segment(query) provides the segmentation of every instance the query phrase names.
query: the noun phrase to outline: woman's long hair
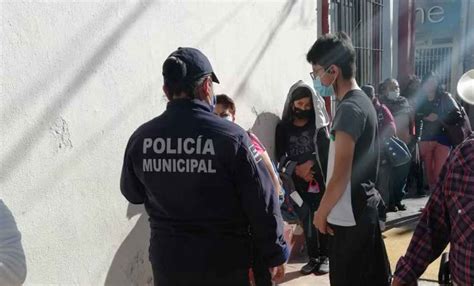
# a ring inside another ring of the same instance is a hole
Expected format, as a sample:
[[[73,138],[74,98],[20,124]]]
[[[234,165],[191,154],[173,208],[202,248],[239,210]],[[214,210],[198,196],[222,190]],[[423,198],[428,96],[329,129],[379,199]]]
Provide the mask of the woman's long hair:
[[[447,91],[446,87],[442,82],[440,75],[438,73],[431,71],[424,75],[422,80],[421,83],[421,87],[423,87],[426,83],[426,82],[430,80],[434,80],[436,83],[435,97],[437,98],[441,98],[443,96],[447,95],[448,92]]]

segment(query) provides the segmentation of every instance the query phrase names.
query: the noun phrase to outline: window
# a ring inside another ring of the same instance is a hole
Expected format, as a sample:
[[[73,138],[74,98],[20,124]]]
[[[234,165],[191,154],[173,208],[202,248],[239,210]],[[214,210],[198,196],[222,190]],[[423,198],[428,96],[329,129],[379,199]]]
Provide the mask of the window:
[[[376,88],[381,79],[381,72],[382,40],[383,0],[331,0],[331,26],[332,32],[343,31],[347,33],[351,38],[356,51],[356,66],[357,64],[356,78],[359,84],[373,84]]]

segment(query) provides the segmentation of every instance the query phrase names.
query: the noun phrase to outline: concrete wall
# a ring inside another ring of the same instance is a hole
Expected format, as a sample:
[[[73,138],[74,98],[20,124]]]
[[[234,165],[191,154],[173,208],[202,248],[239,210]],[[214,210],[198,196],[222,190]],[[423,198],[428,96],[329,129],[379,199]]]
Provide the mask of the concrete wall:
[[[123,285],[152,283],[147,260],[147,222],[142,208],[128,205],[119,190],[119,178],[124,148],[131,133],[142,123],[160,114],[167,106],[162,92],[161,64],[168,54],[179,46],[199,47],[209,57],[222,84],[216,87],[216,92],[225,92],[237,99],[238,120],[246,129],[253,126],[272,152],[273,129],[281,112],[288,89],[298,79],[309,81],[310,66],[305,62],[305,54],[316,37],[316,1],[302,0],[244,1],[86,1],[17,1],[1,1],[2,30],[0,34],[2,65],[0,104],[1,123],[0,152],[0,197],[10,209],[22,234],[27,266],[26,285],[46,284]]]

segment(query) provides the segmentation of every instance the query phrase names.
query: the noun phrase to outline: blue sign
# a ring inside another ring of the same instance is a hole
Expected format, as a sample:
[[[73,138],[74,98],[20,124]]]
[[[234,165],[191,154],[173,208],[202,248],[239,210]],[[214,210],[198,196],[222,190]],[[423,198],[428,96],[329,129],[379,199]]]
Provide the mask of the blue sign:
[[[461,0],[415,0],[416,16],[416,34],[435,38],[452,37],[453,33],[459,29],[461,14]]]

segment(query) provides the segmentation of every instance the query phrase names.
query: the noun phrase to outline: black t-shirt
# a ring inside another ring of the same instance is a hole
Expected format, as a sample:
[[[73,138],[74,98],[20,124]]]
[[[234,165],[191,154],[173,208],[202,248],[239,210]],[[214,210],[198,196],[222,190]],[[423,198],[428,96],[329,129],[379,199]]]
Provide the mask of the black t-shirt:
[[[365,191],[362,185],[367,184],[374,183],[376,179],[376,166],[378,149],[376,143],[377,115],[372,103],[368,97],[360,90],[352,90],[347,93],[344,98],[340,101],[335,114],[332,127],[332,137],[335,138],[336,131],[341,131],[350,135],[355,140],[354,159],[353,157],[351,180],[344,194],[330,213],[328,220],[332,224],[344,226],[351,226],[355,225],[357,220],[366,207],[367,203],[367,199]],[[334,164],[334,154],[330,154],[328,173],[331,177]]]
[[[302,164],[309,160],[314,162],[312,169],[314,178],[319,185],[320,190],[319,197],[325,192],[325,179],[327,167],[327,155],[329,147],[329,141],[326,135],[325,129],[321,128],[316,136],[316,127],[314,121],[308,122],[305,126],[299,127],[294,125],[290,122],[281,121],[277,126],[276,131],[276,154],[278,161],[286,154],[289,160],[298,162],[298,164]],[[306,193],[310,184],[295,174],[292,176],[296,190],[301,193]]]
[[[301,127],[291,124],[284,122],[280,123],[277,127],[277,150],[278,156],[287,155],[289,160],[295,161],[301,164],[309,160],[314,160],[315,145],[314,144],[315,126],[314,121],[310,122]]]

